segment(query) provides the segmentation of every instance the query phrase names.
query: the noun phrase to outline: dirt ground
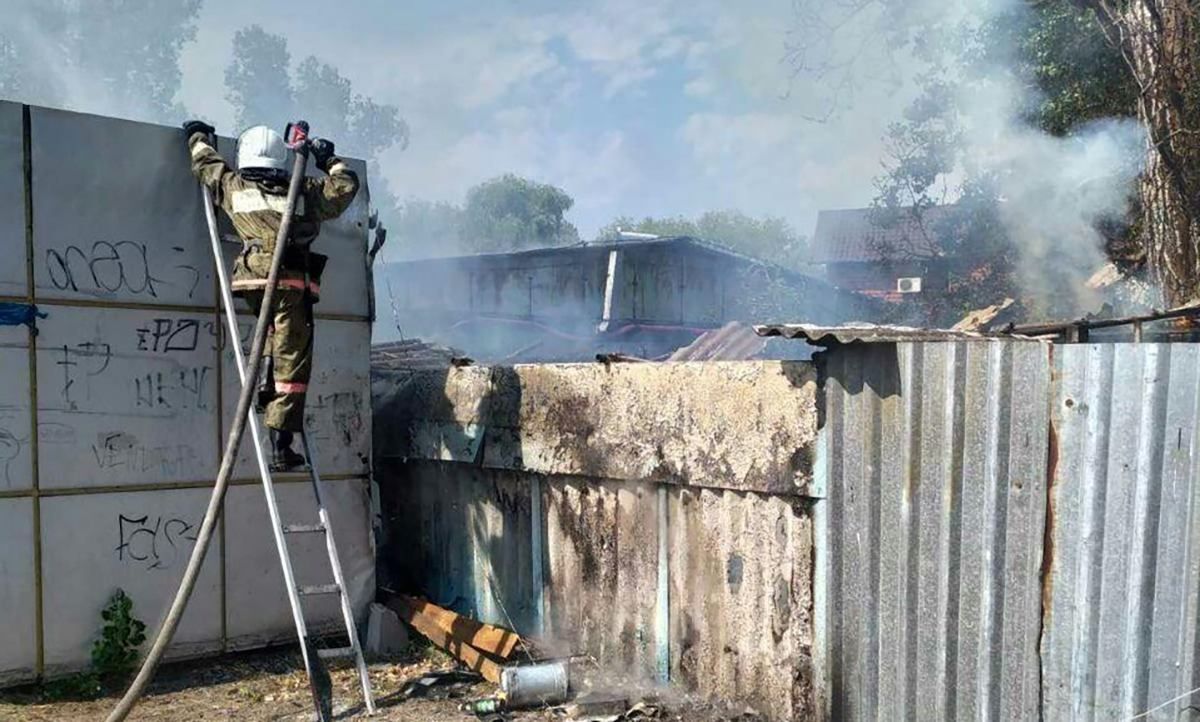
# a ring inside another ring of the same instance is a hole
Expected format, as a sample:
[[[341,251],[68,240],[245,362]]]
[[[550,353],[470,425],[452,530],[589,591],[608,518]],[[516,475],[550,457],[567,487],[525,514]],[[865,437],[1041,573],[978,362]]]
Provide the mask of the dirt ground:
[[[295,649],[276,648],[163,666],[148,694],[135,709],[130,719],[178,722],[205,720],[255,720],[306,721],[314,719],[311,698],[299,653]],[[496,687],[477,678],[462,681],[463,674],[453,674],[455,662],[434,648],[418,648],[405,657],[371,663],[370,670],[379,713],[369,718],[363,710],[357,677],[351,665],[339,663],[329,669],[334,682],[335,716],[340,720],[384,720],[398,722],[432,722],[482,719],[458,709],[461,702],[494,696]],[[116,695],[93,700],[72,699],[55,696],[54,689],[33,686],[0,691],[0,721],[71,722],[103,720],[118,699]],[[662,713],[649,719],[665,721],[710,722],[759,719],[701,703],[679,702],[662,707]],[[567,719],[560,710],[545,709],[510,713],[501,719],[517,722],[563,722]]]
[[[227,655],[219,658],[164,666],[148,694],[138,705],[129,719],[175,722],[206,720],[310,720],[314,718],[309,690],[298,651],[277,649]],[[458,709],[460,702],[494,695],[495,687],[483,681],[430,686],[423,694],[405,695],[406,684],[435,672],[455,669],[451,660],[435,650],[416,652],[404,658],[369,665],[379,713],[371,718],[364,714],[356,675],[351,665],[339,663],[329,669],[334,682],[335,714],[339,720],[383,720],[405,722],[478,719]],[[0,691],[0,721],[65,722],[103,720],[118,698],[113,696],[90,701],[47,699],[47,691],[36,686]],[[513,720],[556,719],[548,713],[524,713]]]

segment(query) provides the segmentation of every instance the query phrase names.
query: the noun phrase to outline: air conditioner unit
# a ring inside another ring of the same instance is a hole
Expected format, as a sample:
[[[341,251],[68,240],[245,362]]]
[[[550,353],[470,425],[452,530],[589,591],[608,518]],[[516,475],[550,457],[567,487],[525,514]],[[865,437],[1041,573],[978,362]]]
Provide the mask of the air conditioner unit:
[[[896,292],[901,293],[920,293],[922,289],[922,277],[905,277],[903,278],[898,278],[896,282]]]

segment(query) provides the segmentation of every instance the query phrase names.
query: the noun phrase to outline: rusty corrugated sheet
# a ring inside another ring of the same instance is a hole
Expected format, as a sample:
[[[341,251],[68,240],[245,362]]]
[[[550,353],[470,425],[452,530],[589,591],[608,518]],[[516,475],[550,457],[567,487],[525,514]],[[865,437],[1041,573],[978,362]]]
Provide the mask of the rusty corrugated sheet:
[[[828,500],[818,528],[817,544],[828,543],[818,583],[827,602],[821,658],[826,671],[832,719],[1029,719],[1038,717],[1042,538],[1045,522],[1050,346],[1031,342],[1008,341],[989,343],[910,343],[845,346],[831,351],[825,359]]]
[[[1099,344],[1056,347],[1057,390],[1054,406],[1058,459],[1053,478],[1053,535],[1049,550],[1044,643],[1044,718],[1122,720],[1157,707],[1146,720],[1193,719],[1200,704],[1200,693],[1186,694],[1200,685],[1198,617],[1200,613],[1200,474],[1197,441],[1200,400],[1200,346],[1193,344]]]
[[[722,361],[755,359],[766,347],[766,341],[755,332],[753,327],[737,322],[731,322],[719,328],[702,334],[692,343],[674,352],[667,360],[673,362],[724,360]]]
[[[969,331],[855,323],[836,326],[826,326],[810,324],[775,324],[757,325],[753,328],[758,335],[768,337],[780,337],[806,340],[816,345],[825,346],[843,345],[855,343],[887,343],[945,341],[967,341],[988,340],[987,336]]]
[[[704,489],[672,489],[668,497],[670,585],[670,656],[671,680],[711,697],[745,700],[774,720],[810,719],[813,713],[811,558],[813,553],[811,519],[805,504],[783,497]]]

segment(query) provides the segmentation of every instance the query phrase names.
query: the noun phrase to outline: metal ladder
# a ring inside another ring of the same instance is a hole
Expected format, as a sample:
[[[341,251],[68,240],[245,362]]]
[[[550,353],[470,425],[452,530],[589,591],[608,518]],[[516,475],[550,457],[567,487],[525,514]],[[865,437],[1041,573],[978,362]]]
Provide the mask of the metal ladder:
[[[315,445],[304,432],[300,432],[317,510],[317,523],[286,524],[281,521],[270,468],[264,450],[264,437],[258,414],[252,410],[248,420],[277,551],[303,659],[319,717],[324,722],[333,717],[329,677],[323,663],[324,659],[347,658],[353,657],[359,677],[367,714],[374,715],[376,709],[368,671],[355,626],[352,607],[337,550],[330,518],[324,502],[321,479],[317,471]],[[310,642],[302,604],[304,598],[338,594],[349,647],[318,649]],[[228,274],[225,268],[211,192],[202,185],[206,215],[230,343],[233,347],[240,380],[243,385],[257,382],[246,378],[245,358],[241,343]],[[286,538],[294,534],[323,534],[333,579],[332,583],[313,585],[297,585]]]

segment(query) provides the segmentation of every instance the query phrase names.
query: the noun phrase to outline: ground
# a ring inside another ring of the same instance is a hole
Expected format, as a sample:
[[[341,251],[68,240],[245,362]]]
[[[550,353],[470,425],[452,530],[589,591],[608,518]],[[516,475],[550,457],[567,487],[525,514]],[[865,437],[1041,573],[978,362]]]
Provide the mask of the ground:
[[[146,698],[134,709],[131,720],[162,720],[170,722],[229,719],[244,720],[313,720],[311,699],[298,651],[291,649],[276,649],[228,655],[221,658],[164,666]],[[494,695],[495,687],[481,681],[431,687],[426,695],[406,698],[401,694],[407,683],[432,673],[455,668],[450,659],[436,651],[419,650],[403,658],[371,664],[371,674],[380,714],[369,718],[363,712],[357,678],[352,666],[342,664],[330,670],[335,684],[335,710],[339,720],[383,720],[405,722],[477,719],[457,708],[462,701]],[[48,698],[45,688],[28,687],[0,692],[0,721],[62,722],[102,720],[116,703],[116,696],[87,701]],[[554,717],[536,711],[513,718],[533,722]]]
[[[146,697],[136,707],[130,719],[175,722],[202,720],[271,720],[305,722],[313,719],[311,699],[298,650],[291,648],[276,648],[163,666]],[[330,668],[335,687],[335,712],[338,720],[406,722],[432,722],[482,719],[458,709],[461,702],[493,696],[497,688],[483,680],[455,681],[455,663],[437,649],[417,647],[401,658],[372,662],[370,668],[379,714],[369,718],[363,711],[356,673],[348,663]],[[116,695],[90,700],[70,699],[54,686],[0,690],[0,722],[91,722],[103,719],[118,700]],[[671,711],[651,719],[667,721],[710,722],[759,719],[700,702],[682,700],[669,705]],[[565,718],[555,711],[544,709],[514,713],[504,719],[516,722],[562,722]],[[413,685],[418,680],[439,679],[439,684]]]

